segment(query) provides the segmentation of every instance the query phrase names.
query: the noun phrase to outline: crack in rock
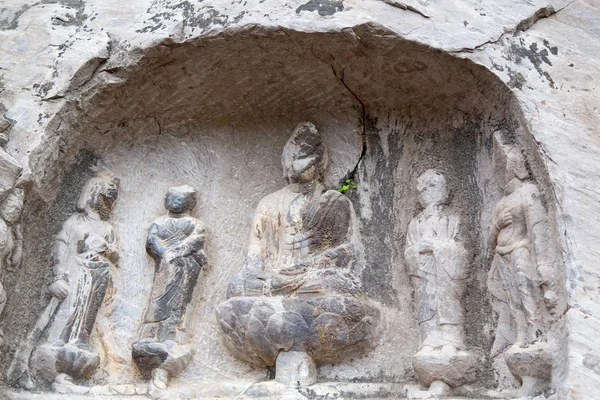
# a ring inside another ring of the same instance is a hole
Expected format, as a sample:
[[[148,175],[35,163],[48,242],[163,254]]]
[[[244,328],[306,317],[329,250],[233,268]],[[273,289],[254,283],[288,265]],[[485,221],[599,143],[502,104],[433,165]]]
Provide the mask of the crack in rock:
[[[523,32],[529,29],[540,20],[544,19],[556,14],[572,4],[576,0],[574,0],[556,11],[553,6],[549,6],[543,7],[537,10],[530,16],[518,22],[513,28],[505,29],[505,31],[495,39],[489,40],[474,47],[470,48],[462,48],[458,50],[452,51],[449,53],[460,53],[465,52],[470,53],[480,49],[485,46],[490,44],[494,44],[500,41],[508,34],[514,34],[518,32]]]
[[[385,3],[394,7],[399,8],[403,10],[410,11],[418,14],[425,18],[430,18],[430,16],[412,6],[396,0],[381,0]]]

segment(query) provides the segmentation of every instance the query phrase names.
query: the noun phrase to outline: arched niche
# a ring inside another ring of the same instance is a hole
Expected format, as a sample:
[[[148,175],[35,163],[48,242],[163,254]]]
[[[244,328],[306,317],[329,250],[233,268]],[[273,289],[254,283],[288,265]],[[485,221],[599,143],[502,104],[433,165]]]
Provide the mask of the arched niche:
[[[494,137],[495,131],[522,150],[534,178],[541,189],[548,214],[554,219],[555,202],[546,170],[512,93],[494,74],[470,61],[401,38],[378,26],[362,25],[339,32],[311,33],[253,27],[180,43],[164,42],[148,48],[130,50],[124,45],[87,86],[69,96],[67,103],[53,119],[42,142],[30,156],[32,180],[25,211],[25,263],[21,275],[8,284],[10,298],[4,320],[21,321],[6,329],[9,346],[17,346],[48,299],[38,295],[50,281],[50,250],[53,237],[73,208],[81,188],[95,164],[109,169],[121,179],[122,189],[112,220],[119,238],[122,264],[115,277],[116,292],[105,325],[113,331],[115,355],[105,358],[96,378],[98,382],[130,382],[139,380],[130,358],[130,351],[146,302],[154,268],[143,247],[150,222],[163,212],[163,195],[170,185],[188,183],[199,190],[197,216],[205,222],[209,232],[208,255],[211,263],[195,296],[198,305],[193,338],[196,349],[195,361],[179,379],[180,385],[204,380],[265,378],[265,374],[234,359],[219,341],[213,307],[224,299],[227,284],[242,265],[252,212],[261,197],[282,187],[280,152],[295,125],[311,120],[326,136],[333,163],[326,182],[333,189],[347,178],[354,179],[358,187],[347,192],[359,216],[367,261],[363,276],[366,293],[383,305],[383,336],[378,347],[366,356],[341,365],[320,366],[321,380],[414,382],[411,358],[418,344],[412,292],[403,257],[407,224],[418,211],[414,179],[428,167],[445,172],[452,192],[452,208],[461,215],[462,228],[473,256],[465,304],[468,345],[481,351],[485,365],[477,385],[494,388],[498,380],[512,381],[506,370],[498,369],[488,357],[496,325],[485,284],[491,256],[486,241],[493,207],[503,195],[505,159]],[[555,323],[555,336],[563,334]]]

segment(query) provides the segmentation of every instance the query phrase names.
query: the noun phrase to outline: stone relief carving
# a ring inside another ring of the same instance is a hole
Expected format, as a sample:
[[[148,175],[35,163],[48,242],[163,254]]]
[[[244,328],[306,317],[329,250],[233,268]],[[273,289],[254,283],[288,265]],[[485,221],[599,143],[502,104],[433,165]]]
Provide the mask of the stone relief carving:
[[[32,387],[27,366],[32,344],[37,341],[51,319],[52,315],[56,314],[48,329],[48,342],[38,347],[33,354],[31,361],[35,376],[58,385],[69,385],[71,379],[81,379],[91,376],[100,363],[100,355],[90,347],[90,339],[100,309],[111,286],[111,270],[118,266],[119,257],[115,231],[108,220],[112,209],[117,199],[120,181],[112,176],[102,175],[89,180],[82,191],[77,207],[79,212],[68,219],[55,239],[53,254],[53,269],[54,281],[48,289],[53,297],[30,334],[24,346],[18,350],[8,375],[17,385]]]
[[[8,192],[8,193],[0,205],[0,272],[14,272],[21,266],[22,260],[22,249],[23,239],[20,221],[24,197],[24,189],[16,188]],[[6,291],[0,281],[0,316],[2,315],[7,299]],[[2,329],[0,329],[0,344],[2,344],[4,335]]]
[[[522,384],[520,395],[525,396],[532,395],[542,390],[551,378],[552,360],[548,351],[547,333],[550,315],[555,313],[558,302],[554,272],[555,261],[551,247],[553,231],[538,187],[532,178],[520,149],[512,146],[503,146],[506,153],[506,178],[505,195],[494,208],[489,237],[490,247],[493,251],[493,259],[488,278],[488,287],[493,299],[493,305],[498,315],[498,324],[492,351],[492,358],[503,353],[509,370]]]
[[[24,189],[16,188],[9,192],[0,206],[0,270],[6,270],[10,272],[16,271],[20,266],[22,262],[22,250],[23,238],[21,224],[20,223],[24,197]]]
[[[205,231],[202,222],[190,215],[197,203],[195,188],[188,185],[170,188],[166,194],[164,204],[169,213],[154,221],[149,230],[146,246],[147,252],[155,261],[155,274],[150,298],[137,340],[133,345],[132,354],[133,360],[144,375],[152,374],[152,378],[149,387],[149,394],[156,390],[166,389],[170,378],[185,369],[191,360],[193,352],[188,343],[193,300],[192,296],[202,269],[208,262],[204,251]]]
[[[15,272],[20,266],[22,262],[22,246],[23,240],[20,222],[24,197],[24,189],[15,187],[22,170],[18,162],[5,151],[5,147],[9,139],[8,134],[12,124],[4,116],[0,116],[0,234],[0,274]],[[0,281],[0,316],[2,316],[8,297],[2,281]],[[0,327],[0,346],[4,341],[4,332]]]
[[[365,261],[352,202],[343,194],[324,188],[323,179],[329,158],[323,136],[311,123],[299,124],[284,148],[281,161],[288,186],[263,198],[258,204],[252,224],[245,264],[228,285],[227,300],[216,307],[217,321],[226,346],[238,358],[259,367],[275,367],[275,380],[294,389],[317,382],[317,365],[341,362],[364,353],[377,344],[381,311],[363,294],[360,274]],[[66,220],[54,243],[54,282],[49,289],[53,297],[22,346],[18,350],[7,373],[8,383],[27,388],[35,386],[28,371],[31,364],[33,376],[51,383],[54,390],[69,394],[109,394],[131,392],[161,397],[172,379],[188,367],[195,351],[189,339],[195,301],[193,296],[203,269],[208,263],[205,248],[206,233],[202,222],[192,216],[198,197],[193,187],[187,185],[169,188],[163,201],[168,213],[154,220],[148,232],[146,248],[156,267],[150,298],[130,355],[147,383],[134,383],[79,386],[79,381],[94,375],[101,358],[90,339],[112,294],[111,270],[120,264],[116,235],[109,221],[119,190],[119,180],[104,174],[87,182],[78,204],[79,213]],[[522,384],[519,395],[532,396],[549,386],[553,361],[547,338],[551,315],[555,314],[558,302],[554,253],[547,249],[553,241],[551,223],[537,183],[533,179],[519,148],[503,145],[507,159],[505,195],[494,208],[489,239],[493,257],[487,285],[499,317],[491,357],[501,356],[510,371]],[[478,353],[466,347],[463,296],[470,273],[471,253],[461,234],[459,215],[449,204],[449,188],[443,173],[428,169],[417,178],[418,199],[423,209],[408,225],[404,255],[415,295],[419,340],[418,351],[411,359],[418,381],[426,390],[408,388],[408,398],[441,398],[453,394],[455,388],[477,381],[481,361]],[[19,220],[23,203],[23,189],[11,189],[0,205],[0,269],[11,271],[20,266],[22,237]],[[7,296],[0,289],[0,315]],[[49,341],[35,348],[46,330]]]
[[[312,123],[301,123],[283,149],[282,163],[287,186],[261,200],[257,207],[251,230],[246,261],[240,272],[232,279],[227,293],[228,300],[217,307],[216,315],[227,346],[231,352],[241,359],[258,366],[275,366],[276,381],[295,387],[316,383],[316,364],[337,362],[349,356],[363,352],[375,344],[378,330],[379,312],[362,294],[359,273],[364,262],[353,206],[347,197],[333,190],[326,190],[322,183],[328,160],[327,149],[321,134]]]
[[[473,381],[476,377],[477,367],[477,359],[473,354],[466,351],[464,323],[465,319],[462,301],[469,273],[469,255],[460,239],[458,216],[448,212],[445,205],[448,199],[449,191],[445,177],[439,171],[427,170],[417,178],[418,199],[424,210],[410,221],[406,238],[405,257],[415,294],[417,319],[419,330],[419,351],[413,358],[413,365],[420,383],[430,388],[428,393],[413,393],[411,397],[443,396],[449,394],[451,388]]]

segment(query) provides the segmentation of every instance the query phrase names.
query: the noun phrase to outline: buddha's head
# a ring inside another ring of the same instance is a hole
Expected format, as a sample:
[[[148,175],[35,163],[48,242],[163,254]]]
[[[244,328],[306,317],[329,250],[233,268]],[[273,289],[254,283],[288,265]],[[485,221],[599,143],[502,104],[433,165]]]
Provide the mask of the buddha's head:
[[[322,180],[326,169],[328,160],[327,151],[323,137],[313,124],[309,122],[305,122],[298,125],[290,138],[284,147],[282,155],[282,162],[284,177],[290,183],[306,183],[317,180]]]
[[[448,189],[445,177],[439,172],[433,169],[429,169],[422,173],[417,180],[417,189],[419,193],[418,198],[421,205],[425,208],[429,206],[435,206],[443,204],[447,201],[449,194],[449,189]]]
[[[176,214],[187,213],[195,208],[197,201],[197,194],[194,188],[189,185],[178,186],[169,188],[165,196],[164,203],[165,208],[170,212]]]
[[[80,212],[92,211],[96,212],[103,221],[108,219],[117,199],[120,183],[119,179],[107,173],[102,173],[95,177],[90,179],[86,184],[79,199],[77,207]]]

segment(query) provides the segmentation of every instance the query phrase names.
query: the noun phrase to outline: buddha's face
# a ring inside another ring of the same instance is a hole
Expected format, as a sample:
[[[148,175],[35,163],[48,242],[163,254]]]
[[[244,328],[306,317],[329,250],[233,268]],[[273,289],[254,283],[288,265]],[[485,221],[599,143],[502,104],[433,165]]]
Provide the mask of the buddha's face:
[[[282,156],[282,164],[285,178],[291,183],[307,183],[321,179],[327,164],[327,151],[321,135],[313,124],[309,123],[301,123],[296,128],[292,136],[285,145]]]
[[[288,160],[284,160],[286,177],[290,183],[307,183],[315,180],[318,174],[317,165],[317,157],[314,155],[295,154]]]
[[[433,170],[427,170],[417,179],[417,189],[419,193],[418,198],[421,205],[425,208],[442,204],[448,199],[448,190],[444,176],[438,172]]]
[[[166,209],[171,212],[177,214],[185,213],[191,211],[195,206],[197,201],[196,198],[196,192],[191,186],[185,185],[184,186],[174,187],[170,188],[166,194],[164,204]]]

